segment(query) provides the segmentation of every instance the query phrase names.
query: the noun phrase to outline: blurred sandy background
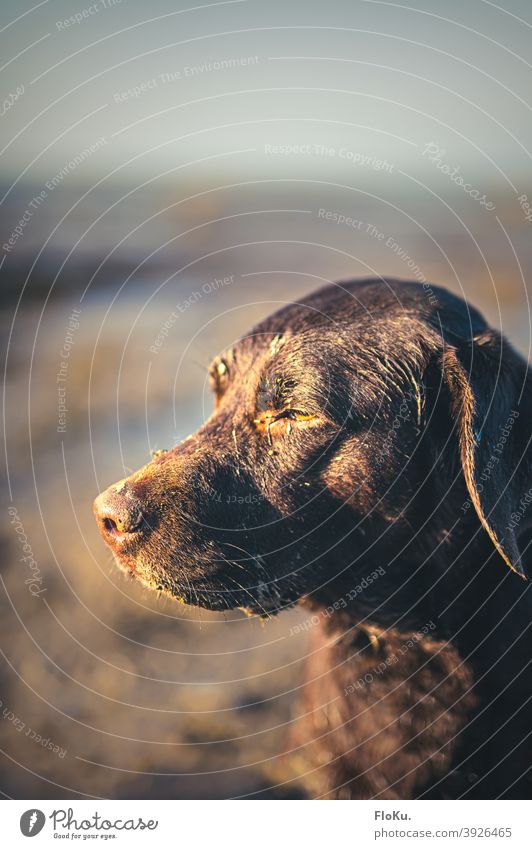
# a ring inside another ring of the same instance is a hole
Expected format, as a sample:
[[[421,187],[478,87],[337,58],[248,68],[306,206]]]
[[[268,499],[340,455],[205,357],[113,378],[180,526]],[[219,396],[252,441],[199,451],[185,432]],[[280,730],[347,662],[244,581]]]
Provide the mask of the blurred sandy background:
[[[4,41],[1,207],[1,331],[6,364],[0,663],[1,791],[8,797],[224,798],[249,795],[300,799],[304,752],[281,758],[301,679],[308,637],[293,627],[304,618],[297,608],[263,625],[240,614],[212,615],[157,598],[120,576],[96,531],[90,504],[100,490],[194,430],[211,410],[205,372],[210,359],[266,314],[329,280],[376,274],[432,280],[468,297],[528,355],[531,336],[528,297],[532,258],[530,151],[530,10],[525,3],[449,3],[444,11],[428,0],[408,9],[392,3],[222,3],[189,12],[175,4],[111,3],[83,16],[89,5],[50,1],[30,12],[30,4],[4,4],[0,36]]]

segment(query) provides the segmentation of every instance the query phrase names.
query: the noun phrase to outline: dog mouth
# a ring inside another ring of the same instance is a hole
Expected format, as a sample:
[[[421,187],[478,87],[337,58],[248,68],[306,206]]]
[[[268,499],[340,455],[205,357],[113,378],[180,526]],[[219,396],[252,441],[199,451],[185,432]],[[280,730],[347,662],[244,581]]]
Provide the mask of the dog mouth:
[[[241,589],[215,584],[193,584],[186,587],[181,585],[178,590],[178,600],[187,605],[220,612],[238,609],[249,615],[253,615],[263,619],[268,619],[296,603],[297,597],[282,596],[277,587],[273,590],[260,584],[247,588]]]
[[[144,580],[142,572],[137,563],[136,559],[115,548],[113,552],[115,564],[118,568],[120,572],[131,578],[139,579],[141,582]],[[117,549],[121,549],[119,545]]]
[[[120,571],[129,578],[134,579],[150,590],[155,591],[185,605],[219,612],[240,609],[250,615],[254,615],[266,619],[285,609],[294,605],[303,594],[290,577],[280,580],[267,580],[265,576],[257,577],[247,585],[243,585],[240,580],[232,575],[229,566],[214,572],[208,576],[190,576],[186,566],[167,568],[159,564],[146,566],[140,558],[115,549],[114,553],[115,561]]]
[[[240,538],[237,546],[232,538],[226,539],[203,538],[196,542],[190,533],[185,535],[188,542],[182,540],[168,548],[168,540],[177,535],[174,529],[165,527],[153,506],[131,491],[127,483],[112,486],[95,500],[94,511],[101,536],[113,554],[117,566],[124,575],[139,582],[146,588],[174,599],[181,603],[214,611],[225,611],[238,608],[267,619],[280,610],[293,605],[302,595],[301,587],[296,586],[295,573],[285,570],[286,564],[267,561],[261,556],[257,541],[246,538],[246,548],[242,547]]]

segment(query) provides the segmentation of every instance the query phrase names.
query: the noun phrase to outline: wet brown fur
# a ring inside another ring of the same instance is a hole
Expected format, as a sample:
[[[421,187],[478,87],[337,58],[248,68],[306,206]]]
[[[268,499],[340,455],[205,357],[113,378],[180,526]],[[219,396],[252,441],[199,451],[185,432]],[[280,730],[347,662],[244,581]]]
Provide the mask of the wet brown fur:
[[[212,365],[215,411],[195,434],[101,496],[96,505],[97,519],[122,568],[159,591],[212,609],[242,608],[266,618],[295,603],[302,604],[311,623],[312,645],[302,698],[294,718],[292,748],[311,794],[327,798],[529,798],[532,715],[532,602],[525,577],[532,518],[525,496],[531,488],[532,384],[527,364],[473,307],[442,289],[393,280],[363,280],[329,286],[269,317]],[[109,516],[131,534],[110,536]]]

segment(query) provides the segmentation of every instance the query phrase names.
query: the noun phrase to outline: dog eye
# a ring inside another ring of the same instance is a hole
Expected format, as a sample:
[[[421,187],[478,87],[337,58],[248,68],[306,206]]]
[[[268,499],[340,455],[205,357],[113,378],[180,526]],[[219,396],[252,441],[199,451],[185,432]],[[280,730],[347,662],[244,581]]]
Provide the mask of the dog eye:
[[[315,417],[314,416],[303,411],[298,409],[287,409],[277,414],[274,418],[274,421],[280,419],[286,419],[300,421],[309,420]]]
[[[269,410],[262,413],[258,418],[254,419],[255,424],[264,426],[269,428],[273,423],[280,421],[307,421],[315,418],[315,416],[299,409],[290,408],[277,412]]]
[[[269,410],[262,411],[258,418],[254,418],[254,423],[259,431],[265,432],[270,445],[274,444],[272,437],[284,432],[289,437],[293,428],[293,422],[298,423],[308,422],[317,418],[314,414],[310,414],[300,409],[292,408],[287,408],[281,411]],[[301,426],[296,423],[296,427]]]
[[[211,380],[212,387],[217,396],[221,396],[226,389],[229,379],[229,368],[226,360],[221,358],[215,361],[209,369],[209,373]]]

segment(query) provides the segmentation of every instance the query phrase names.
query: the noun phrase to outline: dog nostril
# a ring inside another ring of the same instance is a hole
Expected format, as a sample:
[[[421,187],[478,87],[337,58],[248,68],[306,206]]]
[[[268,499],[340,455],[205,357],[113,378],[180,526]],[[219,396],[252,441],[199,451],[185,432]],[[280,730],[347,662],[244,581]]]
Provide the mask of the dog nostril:
[[[143,519],[139,511],[134,513],[126,513],[122,516],[117,515],[113,516],[104,516],[102,522],[103,528],[106,534],[113,537],[128,535],[137,532],[141,527]]]
[[[111,487],[99,496],[94,503],[94,511],[100,531],[106,542],[113,546],[128,542],[141,534],[145,527],[145,521],[143,509],[139,500],[130,495],[125,495]]]
[[[118,532],[118,528],[116,522],[111,518],[108,517],[103,520],[103,525],[105,530],[112,535],[116,535]]]

